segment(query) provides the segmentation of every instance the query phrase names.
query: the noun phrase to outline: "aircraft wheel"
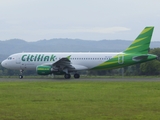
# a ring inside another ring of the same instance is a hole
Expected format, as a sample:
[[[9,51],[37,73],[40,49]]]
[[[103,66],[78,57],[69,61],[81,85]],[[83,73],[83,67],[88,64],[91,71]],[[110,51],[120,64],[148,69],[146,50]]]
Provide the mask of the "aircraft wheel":
[[[71,75],[70,74],[66,74],[64,75],[65,79],[70,79],[71,77]]]
[[[77,72],[75,75],[74,73],[74,78],[76,79],[80,78],[80,76]]]
[[[23,77],[23,75],[19,75],[19,79],[22,79]]]

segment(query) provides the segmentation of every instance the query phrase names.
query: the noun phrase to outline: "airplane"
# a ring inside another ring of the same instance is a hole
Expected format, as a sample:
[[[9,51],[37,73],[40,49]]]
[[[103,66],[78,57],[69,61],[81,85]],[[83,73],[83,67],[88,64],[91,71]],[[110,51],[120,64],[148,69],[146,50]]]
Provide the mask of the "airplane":
[[[13,54],[3,61],[2,61],[1,65],[7,69],[20,70],[20,73],[19,78],[22,79],[23,77],[23,71],[26,70],[34,70],[40,75],[48,75],[52,74],[57,75],[64,75],[65,80],[66,79],[70,79],[71,77],[71,73],[73,73],[76,79],[80,78],[80,73],[79,75],[78,71],[85,70],[105,70],[119,68],[126,66],[129,66],[134,64],[141,63],[148,61],[153,60],[157,58],[157,56],[153,54],[148,54],[151,39],[154,28],[153,26],[148,26],[150,27],[145,27],[144,29],[132,43],[129,47],[122,52],[81,52],[83,53],[72,52],[25,52]]]

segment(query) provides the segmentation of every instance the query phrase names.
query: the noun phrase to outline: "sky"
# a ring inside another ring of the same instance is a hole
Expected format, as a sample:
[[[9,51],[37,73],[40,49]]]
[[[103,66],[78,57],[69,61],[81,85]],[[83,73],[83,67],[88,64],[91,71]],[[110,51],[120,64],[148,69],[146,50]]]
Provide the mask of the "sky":
[[[22,39],[29,42],[41,40],[47,40],[55,38],[83,39],[84,40],[113,40],[117,39],[128,40],[134,40],[143,29],[147,26],[155,26],[154,33],[151,41],[160,41],[160,34],[159,36],[160,28],[160,0],[0,0],[0,40],[2,41],[12,39]]]

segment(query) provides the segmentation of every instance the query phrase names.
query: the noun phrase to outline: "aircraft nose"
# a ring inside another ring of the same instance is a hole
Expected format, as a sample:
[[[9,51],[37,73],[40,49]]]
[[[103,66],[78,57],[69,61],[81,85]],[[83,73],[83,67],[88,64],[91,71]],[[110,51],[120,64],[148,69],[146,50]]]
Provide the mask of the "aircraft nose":
[[[4,59],[4,61],[2,61],[1,65],[4,67],[8,66],[7,65],[7,63]]]

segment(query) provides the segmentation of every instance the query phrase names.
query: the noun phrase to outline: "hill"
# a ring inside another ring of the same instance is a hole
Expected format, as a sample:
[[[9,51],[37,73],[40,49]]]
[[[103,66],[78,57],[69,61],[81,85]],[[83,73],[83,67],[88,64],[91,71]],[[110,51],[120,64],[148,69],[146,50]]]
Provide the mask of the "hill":
[[[89,40],[71,39],[58,39],[42,40],[35,42],[27,42],[23,40],[19,39],[13,39],[5,41],[0,41],[0,62],[11,54],[21,52],[112,52],[118,52],[122,51],[130,45],[132,41],[122,40],[103,40],[97,41]],[[160,42],[151,42],[151,48],[155,48],[160,46]]]

